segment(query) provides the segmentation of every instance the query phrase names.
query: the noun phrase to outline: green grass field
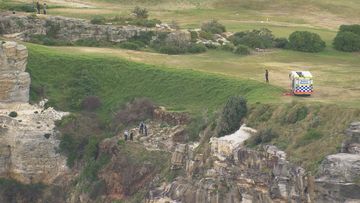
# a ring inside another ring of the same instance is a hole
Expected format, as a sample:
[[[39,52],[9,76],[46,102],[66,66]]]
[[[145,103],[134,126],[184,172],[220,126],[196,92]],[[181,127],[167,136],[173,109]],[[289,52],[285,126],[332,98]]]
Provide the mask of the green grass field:
[[[178,70],[132,62],[107,55],[64,52],[63,50],[56,48],[51,48],[28,43],[29,57],[28,70],[32,77],[32,100],[37,99],[36,89],[43,86],[47,96],[52,99],[51,103],[57,107],[64,110],[71,110],[85,95],[90,94],[97,95],[102,99],[103,103],[102,113],[105,115],[117,110],[120,105],[136,97],[149,97],[159,104],[174,110],[184,110],[192,112],[198,112],[206,109],[214,110],[224,103],[229,96],[234,95],[242,95],[246,96],[250,103],[261,102],[265,103],[272,102],[280,102],[279,98],[283,90],[281,88],[265,84],[252,80],[242,80],[206,73],[188,70]]]

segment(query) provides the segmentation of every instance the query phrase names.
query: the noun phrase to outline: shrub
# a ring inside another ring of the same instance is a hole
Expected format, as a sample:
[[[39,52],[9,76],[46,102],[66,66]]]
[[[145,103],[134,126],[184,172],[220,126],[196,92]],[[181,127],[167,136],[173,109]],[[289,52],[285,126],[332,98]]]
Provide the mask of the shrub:
[[[199,53],[206,52],[207,49],[205,45],[201,44],[191,43],[188,48],[188,52],[191,53]]]
[[[265,48],[269,48],[273,47],[274,43],[274,36],[273,36],[271,31],[265,28],[261,28],[263,29],[235,33],[230,39],[236,46],[241,44],[253,48],[260,48],[264,49]]]
[[[296,145],[296,147],[298,147],[306,145],[314,141],[321,139],[323,136],[323,134],[319,131],[315,129],[309,129],[304,136],[300,139]]]
[[[18,116],[17,112],[13,111],[9,113],[9,116],[14,118]]]
[[[214,34],[220,34],[224,32],[226,32],[226,30],[225,26],[221,24],[216,20],[211,20],[211,21],[203,23],[201,27],[201,29],[202,31]]]
[[[140,35],[137,35],[131,38],[130,41],[140,41],[144,43],[145,44],[150,44],[150,43],[152,39],[155,35],[156,34],[152,31],[142,31],[138,34]]]
[[[289,41],[285,38],[275,38],[274,42],[274,46],[277,48],[287,48],[289,45]]]
[[[233,52],[236,54],[241,55],[248,55],[250,54],[250,50],[249,47],[248,47],[244,45],[237,45],[234,50]]]
[[[235,46],[231,43],[227,43],[221,46],[221,48],[222,50],[227,51],[233,52],[235,48]]]
[[[85,97],[81,103],[81,106],[83,110],[89,111],[93,111],[97,109],[101,106],[101,102],[99,98],[100,97],[94,96],[88,96],[86,97]]]
[[[132,14],[137,18],[144,19],[148,18],[149,14],[148,16],[148,10],[145,8],[141,8],[137,6],[133,9]]]
[[[126,125],[126,126],[133,123],[137,123],[153,117],[153,112],[155,108],[155,104],[150,100],[146,98],[137,98],[132,101],[126,104],[121,110],[116,113],[113,123],[115,125],[120,125],[118,124]]]
[[[190,32],[191,42],[196,42],[199,37],[198,32],[194,31],[188,31]]]
[[[177,21],[173,20],[169,23],[170,28],[177,30],[181,29],[180,28],[179,23]]]
[[[287,114],[283,116],[283,123],[293,124],[306,118],[308,114],[308,108],[305,106],[296,106],[293,108],[288,112],[285,113]]]
[[[135,50],[139,50],[140,48],[140,47],[137,43],[131,42],[124,42],[120,44],[120,47],[126,49]]]
[[[351,25],[341,25],[340,28],[340,32],[351,32],[355,34],[360,35],[360,24],[355,24]]]
[[[217,127],[218,137],[233,133],[234,132],[239,129],[240,126],[243,118],[246,116],[247,112],[247,104],[246,99],[240,96],[233,96],[228,99],[228,100],[223,109],[220,116]]]
[[[279,136],[277,132],[276,132],[271,128],[268,128],[260,130],[247,141],[248,145],[253,146],[260,145],[258,144],[263,144],[271,142],[271,141]]]
[[[185,52],[188,50],[184,49],[183,49],[175,45],[165,45],[160,47],[159,52],[162,53],[172,55],[187,53]]]
[[[341,31],[343,32],[339,32],[334,39],[333,44],[335,49],[342,51],[351,52],[360,51],[360,35],[358,35],[353,32],[345,31]]]
[[[17,5],[12,5],[8,7],[8,10],[14,11],[25,12],[34,12],[37,10],[35,9],[33,4],[15,4]]]
[[[212,40],[213,38],[213,34],[209,32],[204,31],[200,31],[199,33],[199,37],[207,40]]]
[[[105,17],[101,16],[95,16],[89,21],[93,24],[105,24]]]
[[[57,36],[60,30],[60,24],[52,22],[53,21],[46,21],[45,28],[46,26],[46,36],[49,38],[57,38]]]
[[[318,34],[309,32],[307,31],[294,31],[289,37],[289,47],[294,50],[305,52],[318,52],[322,51],[325,47],[326,45],[325,43]]]

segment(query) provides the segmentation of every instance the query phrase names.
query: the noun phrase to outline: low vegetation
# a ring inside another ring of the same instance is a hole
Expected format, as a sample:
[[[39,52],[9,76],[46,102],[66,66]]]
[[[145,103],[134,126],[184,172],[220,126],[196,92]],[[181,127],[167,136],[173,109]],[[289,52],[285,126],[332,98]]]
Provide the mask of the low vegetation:
[[[227,135],[233,133],[240,128],[240,126],[242,123],[243,117],[244,119],[247,114],[247,104],[246,99],[240,96],[231,96],[226,103],[222,111],[217,124],[217,136],[219,137]]]
[[[201,30],[204,32],[214,34],[221,34],[227,31],[226,30],[226,29],[224,25],[220,23],[216,20],[212,20],[207,22],[206,22],[201,25]]]
[[[294,31],[289,37],[289,48],[297,51],[310,52],[319,52],[323,50],[326,46],[325,42],[324,42],[318,34],[309,32],[307,31]]]
[[[331,154],[338,152],[342,142],[346,136],[344,132],[351,122],[360,119],[360,109],[346,109],[333,105],[308,105],[301,103],[292,103],[284,105],[256,104],[250,106],[248,115],[245,121],[246,124],[259,130],[251,139],[247,141],[247,146],[255,147],[260,144],[274,144],[286,152],[290,161],[304,167],[311,172],[315,173],[319,165],[325,156]]]
[[[239,32],[235,33],[230,39],[234,44],[235,45],[244,45],[253,48],[260,48],[262,49],[271,48],[274,46],[274,42],[275,38],[271,31],[269,29],[263,28],[262,29],[249,31]]]
[[[12,180],[4,179],[0,178],[0,202],[38,202],[43,195],[46,186],[42,184],[32,184],[26,185],[21,183],[14,180]]]
[[[356,24],[354,25],[344,25],[340,26],[340,29],[335,38],[333,42],[334,48],[340,51],[351,52],[353,52],[360,51],[360,25]]]

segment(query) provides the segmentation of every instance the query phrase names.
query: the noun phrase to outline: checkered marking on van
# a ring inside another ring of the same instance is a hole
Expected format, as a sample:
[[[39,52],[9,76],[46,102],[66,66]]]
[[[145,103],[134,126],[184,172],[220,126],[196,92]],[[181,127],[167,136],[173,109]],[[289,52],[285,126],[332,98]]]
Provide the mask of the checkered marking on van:
[[[295,88],[297,89],[294,91],[299,92],[312,92],[313,90],[312,86],[300,86]]]

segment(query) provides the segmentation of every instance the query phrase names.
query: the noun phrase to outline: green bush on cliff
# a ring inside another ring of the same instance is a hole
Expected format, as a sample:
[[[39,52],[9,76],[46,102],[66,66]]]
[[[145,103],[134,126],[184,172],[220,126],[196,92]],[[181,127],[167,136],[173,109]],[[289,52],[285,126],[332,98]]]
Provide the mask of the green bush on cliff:
[[[224,136],[225,135],[230,134],[238,130],[242,122],[242,119],[246,116],[247,112],[247,102],[245,98],[241,96],[231,96],[228,100],[223,109],[220,116],[217,127],[218,128],[217,133],[218,137]]]

